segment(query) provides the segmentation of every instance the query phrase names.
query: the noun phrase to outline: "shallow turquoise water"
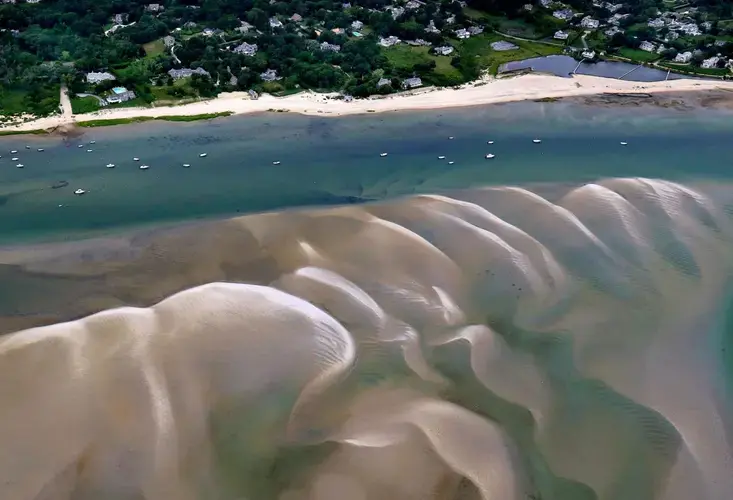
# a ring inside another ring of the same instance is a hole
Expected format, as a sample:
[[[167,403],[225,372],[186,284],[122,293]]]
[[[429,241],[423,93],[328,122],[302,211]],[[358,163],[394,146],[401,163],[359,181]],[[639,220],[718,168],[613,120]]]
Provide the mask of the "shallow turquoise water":
[[[19,136],[0,139],[0,242],[74,237],[92,231],[107,231],[123,227],[309,205],[319,205],[378,199],[414,193],[490,184],[586,181],[609,176],[644,176],[671,179],[729,178],[733,148],[733,115],[706,110],[695,112],[655,108],[599,108],[567,103],[520,103],[463,109],[327,118],[280,114],[232,117],[204,123],[149,123],[89,130],[78,142]],[[16,149],[25,169],[17,169],[10,160],[10,149]],[[67,188],[49,189],[59,179],[69,181]],[[134,155],[151,169],[139,171]],[[81,197],[72,194],[76,187],[89,191]],[[544,141],[538,146],[531,142],[536,136]],[[483,158],[490,152],[497,155],[492,161]],[[115,169],[104,168],[110,162],[117,164]]]

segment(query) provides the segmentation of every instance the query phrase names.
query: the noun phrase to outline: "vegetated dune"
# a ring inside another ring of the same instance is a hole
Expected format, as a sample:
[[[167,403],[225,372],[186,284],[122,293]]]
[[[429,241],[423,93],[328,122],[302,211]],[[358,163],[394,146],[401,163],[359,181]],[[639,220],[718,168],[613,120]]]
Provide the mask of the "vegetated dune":
[[[732,337],[729,322],[733,188],[724,185],[688,187],[655,179],[611,179],[575,188],[533,189],[495,187],[462,191],[448,196],[424,195],[382,204],[255,215],[84,243],[1,251],[0,321],[2,332],[27,328],[0,338],[0,498],[16,500],[230,500],[513,499],[574,500],[719,500],[733,497],[733,440]]]

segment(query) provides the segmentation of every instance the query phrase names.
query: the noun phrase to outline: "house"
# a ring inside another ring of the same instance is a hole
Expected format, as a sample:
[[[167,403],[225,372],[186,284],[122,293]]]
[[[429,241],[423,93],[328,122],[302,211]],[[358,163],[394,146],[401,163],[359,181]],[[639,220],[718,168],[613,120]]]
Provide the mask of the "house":
[[[457,38],[462,39],[467,39],[470,37],[470,33],[465,29],[461,28],[462,29],[459,29],[454,32]]]
[[[91,72],[86,74],[86,82],[93,84],[97,84],[104,81],[109,81],[117,79],[115,76],[108,72]]]
[[[112,19],[115,24],[124,24],[128,19],[128,14],[124,13],[118,13],[120,14],[115,14]]]
[[[269,69],[264,72],[260,74],[261,79],[266,82],[270,82],[280,80],[283,78],[279,76],[278,75],[275,69]]]
[[[240,45],[234,48],[233,52],[238,54],[242,54],[249,57],[253,56],[257,53],[258,47],[256,44],[250,44],[245,42]]]
[[[364,25],[363,22],[356,20],[351,23],[351,28],[354,30],[358,31],[362,29]]]
[[[26,0],[26,3],[31,4],[35,4],[40,3],[41,0]]]
[[[702,61],[701,66],[702,68],[709,69],[716,68],[718,64],[718,63],[721,59],[720,55],[717,55]]]
[[[614,13],[615,13],[623,7],[623,4],[619,3],[620,4],[612,4],[608,2],[604,2],[603,5],[604,8],[613,14]]]
[[[680,53],[678,53],[674,59],[674,62],[679,63],[687,64],[688,63],[692,60],[692,52],[688,51]]]
[[[660,29],[664,27],[666,23],[665,23],[664,19],[660,18],[656,18],[651,20],[647,23],[649,27],[656,29]]]
[[[422,86],[422,83],[421,78],[417,77],[411,77],[413,78],[409,78],[405,79],[402,83],[402,88],[407,89],[416,88]]]
[[[388,7],[387,10],[391,11],[392,16],[394,20],[395,20],[401,16],[404,12],[404,8],[400,7]]]
[[[164,45],[168,48],[173,47],[175,44],[175,38],[172,36],[168,35],[163,38]]]
[[[438,34],[441,32],[436,27],[434,23],[434,20],[430,20],[430,21],[428,25],[425,29],[426,32],[431,33]]]
[[[391,80],[386,78],[380,78],[380,79],[377,83],[377,88],[382,87],[387,85],[391,85]]]
[[[385,47],[390,47],[395,45],[401,43],[400,39],[394,36],[392,36],[385,38],[381,38],[380,36],[379,42],[378,42],[380,46]]]
[[[523,6],[523,10],[528,11],[526,12],[531,12],[533,9],[533,5],[531,4],[524,4]]]
[[[320,51],[340,52],[341,47],[338,45],[329,43],[324,41],[320,45]]]
[[[648,52],[653,52],[656,50],[656,46],[654,43],[647,41],[642,41],[639,46],[639,49]]]
[[[178,80],[184,78],[190,77],[194,74],[198,74],[204,76],[210,77],[210,73],[209,73],[204,69],[200,67],[193,69],[188,68],[176,69],[172,69],[167,72],[174,80]]]
[[[701,22],[701,27],[707,32],[709,32],[712,28],[712,24],[710,21],[706,21],[702,23]]]
[[[570,9],[560,9],[562,10],[557,10],[553,12],[552,16],[558,19],[567,21],[571,20],[574,16],[574,12]]]
[[[269,26],[272,28],[282,28],[283,26],[282,22],[276,18],[275,17],[271,17],[269,20]]]
[[[405,43],[411,46],[429,46],[433,45],[429,42],[423,39],[417,39],[415,40],[409,40],[405,41]]]
[[[345,32],[346,31],[342,28],[335,28],[331,29],[331,32],[338,35],[343,35]]]
[[[596,29],[598,28],[600,23],[597,19],[594,19],[589,16],[585,16],[581,21],[581,27],[582,27],[586,29]]]
[[[248,32],[250,29],[254,28],[254,26],[244,21],[240,21],[240,26],[236,28],[236,32],[237,31],[244,34]]]
[[[419,8],[420,8],[421,4],[418,2],[414,0],[410,0],[405,4],[405,8],[408,10],[415,10]]]
[[[722,47],[726,45],[726,40],[716,40],[714,43],[715,46],[718,47]]]
[[[206,37],[210,37],[214,35],[216,32],[214,29],[210,28],[205,28],[202,32],[201,34]]]
[[[134,92],[128,90],[124,87],[116,87],[112,89],[112,94],[106,98],[107,103],[112,104],[125,102],[134,99],[136,96]]]
[[[449,45],[445,45],[447,46],[436,47],[435,49],[435,53],[439,55],[447,56],[453,53],[454,52],[454,48]]]
[[[456,21],[455,15],[451,15],[451,16],[445,19],[445,23],[448,24],[454,24]]]
[[[581,54],[584,59],[593,59],[597,56],[596,55],[595,51],[591,50],[585,50],[587,51],[583,51],[582,54]]]
[[[160,12],[164,10],[164,6],[156,3],[152,4],[148,4],[145,8],[145,11],[150,12]]]
[[[291,21],[296,22],[300,22],[303,20],[302,16],[296,13],[290,17],[290,19]]]
[[[609,37],[613,37],[615,34],[620,33],[624,33],[624,30],[621,29],[616,26],[613,26],[608,29],[604,31],[604,34]]]
[[[562,31],[556,31],[553,37],[554,39],[563,40],[567,40],[569,36],[570,35],[566,32]]]
[[[661,54],[663,52],[667,50],[667,48],[665,45],[661,44],[660,44],[656,51],[657,54]]]
[[[482,33],[483,33],[484,29],[483,27],[477,26],[472,26],[467,29],[467,30],[470,35],[478,35]]]
[[[184,29],[192,29],[196,27],[197,25],[198,24],[192,21],[187,21],[183,26]]]
[[[540,2],[541,6],[545,8],[549,8],[553,5],[554,1],[552,0],[540,0]]]
[[[608,19],[608,23],[615,26],[618,26],[622,20],[629,16],[629,14],[618,14],[618,13],[613,15]]]

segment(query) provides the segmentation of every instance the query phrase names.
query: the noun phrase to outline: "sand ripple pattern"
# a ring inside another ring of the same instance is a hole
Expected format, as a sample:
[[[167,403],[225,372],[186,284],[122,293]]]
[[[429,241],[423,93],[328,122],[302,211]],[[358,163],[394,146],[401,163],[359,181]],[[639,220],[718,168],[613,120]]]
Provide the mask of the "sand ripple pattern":
[[[733,340],[729,321],[733,230],[730,189],[696,187],[649,179],[612,179],[542,194],[540,190],[492,187],[442,195],[423,195],[384,204],[256,215],[129,238],[123,250],[84,248],[16,257],[13,266],[20,296],[1,318],[53,318],[53,324],[29,328],[0,338],[0,498],[10,500],[379,500],[388,499],[505,500],[720,500],[733,498]],[[31,277],[49,285],[24,302],[22,289]],[[63,278],[64,294],[53,287]]]

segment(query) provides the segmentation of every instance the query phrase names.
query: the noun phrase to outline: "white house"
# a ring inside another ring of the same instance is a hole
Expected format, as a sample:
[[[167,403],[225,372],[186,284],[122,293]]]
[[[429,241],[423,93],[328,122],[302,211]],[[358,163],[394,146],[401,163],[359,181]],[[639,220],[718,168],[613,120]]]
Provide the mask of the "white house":
[[[400,43],[401,41],[400,39],[394,36],[390,36],[386,38],[380,38],[378,42],[380,46],[385,47],[390,47]]]
[[[403,88],[408,89],[412,88],[416,88],[422,86],[422,82],[420,78],[418,77],[413,77],[411,78],[405,79],[402,83]]]
[[[655,52],[657,47],[654,43],[647,41],[642,41],[639,46],[639,49],[648,52]]]
[[[719,61],[720,61],[721,57],[718,55],[719,56],[714,56],[710,58],[706,59],[702,61],[701,66],[702,68],[709,69],[716,68]]]
[[[280,28],[283,26],[282,22],[278,19],[274,17],[271,17],[269,20],[269,24],[271,28]]]
[[[435,49],[435,53],[439,55],[447,56],[453,53],[454,52],[454,48],[449,45],[445,45],[447,46],[443,46],[437,47]]]
[[[558,10],[554,11],[552,15],[556,18],[562,20],[568,21],[572,19],[574,17],[574,13],[572,10],[568,9],[561,9],[563,10]]]
[[[566,32],[562,31],[556,31],[553,37],[554,39],[563,40],[567,40],[569,36],[570,35]]]
[[[96,84],[104,81],[108,81],[115,80],[115,76],[108,72],[91,72],[86,74],[86,79],[88,83]]]
[[[651,20],[647,23],[649,27],[656,29],[660,29],[664,27],[665,23],[664,19],[660,18],[656,18]]]
[[[322,51],[339,52],[341,48],[339,45],[329,43],[324,41],[320,45],[320,50]]]
[[[242,54],[246,56],[253,56],[257,53],[258,47],[256,44],[250,44],[245,42],[240,45],[234,48],[233,51],[235,53]]]
[[[692,59],[692,52],[688,51],[685,52],[679,53],[678,53],[674,59],[674,62],[679,63],[685,63],[683,64],[689,63]]]
[[[263,81],[270,82],[283,79],[281,78],[283,77],[278,76],[277,71],[273,69],[268,69],[268,70],[260,74],[260,76]]]
[[[596,55],[595,51],[589,50],[585,50],[587,51],[583,51],[582,54],[581,54],[584,59],[594,59]]]
[[[597,29],[599,26],[599,20],[591,18],[590,16],[585,16],[581,21],[581,26],[586,29]]]
[[[360,20],[356,20],[351,23],[351,28],[354,30],[358,31],[362,29],[364,25],[363,22],[359,21]]]
[[[470,37],[470,33],[465,29],[462,28],[455,31],[455,33],[456,37],[460,39],[466,39]]]

